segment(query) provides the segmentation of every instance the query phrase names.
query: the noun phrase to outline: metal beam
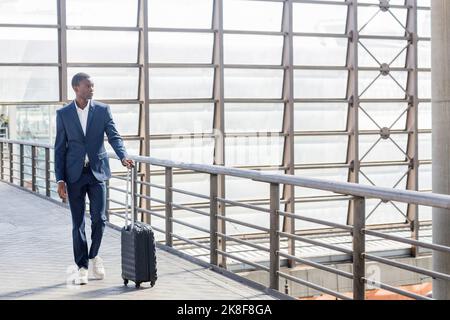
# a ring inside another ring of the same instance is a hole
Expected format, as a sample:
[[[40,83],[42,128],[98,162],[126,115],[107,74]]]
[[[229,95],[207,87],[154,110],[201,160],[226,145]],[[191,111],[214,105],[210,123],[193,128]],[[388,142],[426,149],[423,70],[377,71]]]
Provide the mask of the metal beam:
[[[446,195],[450,194],[450,156],[449,152],[450,146],[450,133],[449,129],[450,119],[450,70],[447,63],[450,59],[450,33],[447,31],[450,23],[450,1],[446,0],[431,0],[431,14],[432,46],[431,51],[432,55],[431,60],[433,72],[432,75],[432,126],[433,130],[432,139],[432,157],[433,161],[432,174],[432,192]],[[433,229],[432,232],[433,243],[445,246],[450,246],[450,210],[444,210],[433,207],[432,212]],[[432,288],[432,298],[442,300],[450,300],[450,281],[439,279],[433,279]],[[433,254],[433,259],[432,266],[434,271],[450,274],[450,254],[436,251]]]
[[[284,35],[282,58],[282,64],[284,71],[282,98],[284,101],[284,107],[282,128],[282,132],[284,136],[283,159],[282,167],[285,167],[285,174],[295,175],[294,158],[295,140],[294,129],[294,89],[293,34],[293,15],[292,0],[286,0],[283,4],[282,31]],[[284,206],[284,212],[295,213],[295,188],[291,185],[283,185],[283,193],[282,197],[286,202]],[[291,234],[295,234],[295,220],[288,217],[283,217],[283,231]],[[295,256],[295,239],[291,238],[288,241],[288,253]],[[295,267],[295,261],[289,258],[288,267]]]
[[[411,159],[407,176],[406,190],[418,190],[419,163],[418,152],[418,88],[418,39],[417,12],[417,0],[405,0],[405,4],[408,5],[406,28],[405,35],[409,38],[408,42],[408,46],[406,54],[406,68],[408,68],[407,87],[407,99],[409,100],[406,124],[406,128],[408,132],[407,150],[406,152],[408,156],[405,160]],[[408,204],[407,209],[407,216],[411,226],[411,239],[418,240],[419,234],[419,225],[418,206],[413,204]],[[419,247],[412,244],[411,249],[412,256],[417,256]]]
[[[68,89],[67,84],[68,80],[67,67],[67,36],[66,13],[66,0],[57,1],[58,27],[58,57],[59,69],[58,67],[59,75],[59,98],[61,102],[67,102],[68,98]]]
[[[213,7],[212,28],[217,31],[214,33],[213,54],[213,59],[212,63],[217,66],[214,70],[213,96],[214,102],[213,131],[215,136],[214,149],[214,165],[225,165],[225,144],[224,105],[224,64],[223,41],[223,0],[214,0]],[[217,193],[220,198],[225,198],[225,175],[218,175],[218,189]],[[221,218],[217,228],[219,233],[226,234],[226,221]],[[222,251],[226,252],[226,239],[221,236],[218,240],[218,248]],[[226,206],[222,203],[218,203],[218,216],[225,216],[225,210]],[[219,266],[226,268],[226,256],[220,254],[219,259]]]
[[[359,172],[360,168],[359,153],[359,124],[358,126],[359,108],[358,69],[358,41],[359,37],[358,28],[358,0],[352,0],[348,2],[346,32],[349,37],[346,65],[349,69],[348,76],[346,99],[349,101],[348,106],[347,122],[346,131],[350,133],[348,140],[346,163],[350,166],[349,167],[347,182],[359,183]],[[354,202],[349,200],[347,216],[347,224],[352,225],[353,223],[354,209]]]
[[[148,25],[148,0],[139,0],[138,5],[138,17],[137,26],[139,29],[138,58],[138,64],[143,66],[139,70],[139,75],[138,98],[141,102],[139,112],[139,136],[141,137],[140,148],[140,154],[148,156],[150,155],[150,139],[149,106],[150,97],[149,96],[149,64]],[[141,180],[150,182],[150,164],[144,164],[139,168],[139,173],[143,175]],[[139,205],[147,210],[151,210],[151,201],[141,198]],[[141,193],[150,198],[150,187],[143,184],[140,185]],[[151,223],[151,215],[142,215],[142,220],[147,223]]]

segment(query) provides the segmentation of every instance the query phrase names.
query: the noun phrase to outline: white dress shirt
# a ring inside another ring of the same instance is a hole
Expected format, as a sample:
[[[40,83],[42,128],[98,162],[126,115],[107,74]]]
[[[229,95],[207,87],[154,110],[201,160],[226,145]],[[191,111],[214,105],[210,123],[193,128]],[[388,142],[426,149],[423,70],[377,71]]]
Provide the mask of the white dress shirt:
[[[88,102],[85,108],[83,109],[79,108],[76,102],[76,100],[74,100],[74,102],[78,116],[84,135],[86,136],[86,132],[87,122],[90,104],[91,100],[88,100]],[[85,162],[86,164],[89,160],[87,153],[85,156]],[[59,180],[58,183],[60,182],[64,182],[63,180]]]
[[[76,102],[76,100],[74,100],[74,104],[75,104],[78,116],[84,135],[86,136],[86,132],[87,122],[90,104],[90,100],[88,100],[88,102],[85,108],[83,109],[79,108]],[[85,159],[85,163],[87,163],[89,161],[88,156],[86,153]]]

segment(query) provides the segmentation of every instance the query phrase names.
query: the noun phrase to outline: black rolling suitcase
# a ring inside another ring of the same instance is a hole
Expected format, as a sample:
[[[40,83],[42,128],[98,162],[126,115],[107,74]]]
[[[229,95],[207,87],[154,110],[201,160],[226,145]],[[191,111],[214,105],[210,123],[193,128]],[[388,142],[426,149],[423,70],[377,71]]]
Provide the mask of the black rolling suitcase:
[[[137,289],[142,282],[150,282],[152,288],[157,280],[156,257],[156,251],[153,231],[151,227],[142,223],[135,222],[133,200],[131,207],[131,224],[128,224],[128,194],[129,170],[127,177],[126,210],[126,219],[125,226],[121,232],[121,249],[122,277],[126,286],[130,280],[134,282]],[[136,192],[133,187],[135,177],[135,169],[133,167],[131,177],[131,193],[132,195]]]

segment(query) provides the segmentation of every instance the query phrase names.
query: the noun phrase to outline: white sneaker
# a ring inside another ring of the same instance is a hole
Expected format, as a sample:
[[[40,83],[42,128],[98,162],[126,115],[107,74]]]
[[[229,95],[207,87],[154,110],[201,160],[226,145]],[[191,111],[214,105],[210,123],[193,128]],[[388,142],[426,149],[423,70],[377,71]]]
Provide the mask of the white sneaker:
[[[97,256],[94,258],[89,260],[89,265],[92,266],[92,272],[95,278],[99,280],[100,280],[104,279],[105,275],[105,269],[103,264],[103,260],[98,256]]]
[[[88,283],[88,270],[84,268],[80,268],[78,271],[77,277],[74,279],[74,283],[78,285],[83,285]]]

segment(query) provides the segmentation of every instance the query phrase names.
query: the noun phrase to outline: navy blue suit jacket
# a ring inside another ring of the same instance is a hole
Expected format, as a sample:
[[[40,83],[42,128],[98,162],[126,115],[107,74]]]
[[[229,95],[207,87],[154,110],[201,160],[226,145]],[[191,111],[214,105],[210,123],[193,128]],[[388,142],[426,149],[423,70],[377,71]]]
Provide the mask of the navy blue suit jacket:
[[[92,171],[97,180],[102,181],[109,179],[111,175],[108,156],[104,146],[104,134],[106,133],[108,140],[120,160],[128,156],[120,135],[117,130],[111,114],[109,105],[97,101],[91,100],[88,115],[85,137],[78,116],[75,103],[73,102],[56,111],[56,136],[54,148],[55,170],[56,181],[63,180],[69,183],[74,183],[80,178],[84,164],[85,156],[87,153]]]

